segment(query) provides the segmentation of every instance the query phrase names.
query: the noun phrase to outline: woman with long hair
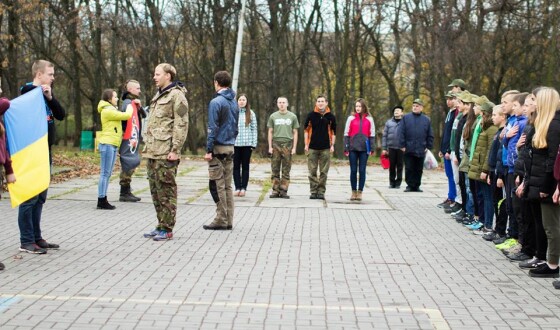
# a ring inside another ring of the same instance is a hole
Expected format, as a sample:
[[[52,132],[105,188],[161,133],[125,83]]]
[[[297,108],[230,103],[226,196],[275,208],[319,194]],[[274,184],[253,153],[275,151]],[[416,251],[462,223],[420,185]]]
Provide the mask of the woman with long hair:
[[[234,149],[233,175],[235,188],[234,196],[244,197],[245,196],[249,179],[249,172],[252,150],[256,148],[258,139],[257,122],[255,113],[252,111],[246,94],[240,94],[238,98],[239,113],[238,126],[238,135],[235,142]]]
[[[537,113],[534,124],[535,131],[532,141],[532,154],[530,175],[527,181],[526,195],[529,200],[539,200],[541,208],[543,225],[547,238],[548,246],[546,262],[529,271],[530,276],[550,278],[559,276],[560,247],[560,207],[553,203],[552,197],[557,186],[557,182],[554,177],[553,170],[555,161],[560,143],[560,96],[554,88],[545,87],[540,90],[536,96]]]
[[[97,208],[112,210],[116,208],[107,201],[107,191],[110,177],[114,167],[117,152],[122,140],[122,121],[131,118],[133,109],[130,107],[124,112],[119,111],[116,107],[118,102],[117,92],[112,89],[105,89],[102,94],[102,98],[98,105],[98,111],[100,114],[102,126],[102,131],[98,137],[99,141],[98,147],[100,154],[100,177],[98,185],[98,199]]]
[[[344,152],[345,156],[349,157],[350,163],[350,182],[352,190],[352,194],[350,200],[355,201],[361,201],[366,178],[366,168],[368,156],[374,154],[375,134],[375,127],[373,119],[369,113],[367,105],[364,99],[358,98],[355,103],[354,109],[353,113],[349,116],[346,122],[344,134]],[[358,172],[359,174],[359,184],[358,181]]]

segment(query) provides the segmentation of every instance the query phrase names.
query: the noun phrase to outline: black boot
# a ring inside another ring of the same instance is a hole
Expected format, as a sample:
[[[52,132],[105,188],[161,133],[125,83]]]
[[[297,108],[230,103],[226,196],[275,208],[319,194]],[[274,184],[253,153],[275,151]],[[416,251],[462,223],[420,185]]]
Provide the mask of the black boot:
[[[116,207],[112,205],[108,202],[107,197],[103,197],[105,198],[98,198],[97,209],[114,210]]]
[[[121,202],[137,202],[141,200],[142,199],[135,196],[131,193],[131,189],[129,185],[121,185],[121,188],[119,200]]]

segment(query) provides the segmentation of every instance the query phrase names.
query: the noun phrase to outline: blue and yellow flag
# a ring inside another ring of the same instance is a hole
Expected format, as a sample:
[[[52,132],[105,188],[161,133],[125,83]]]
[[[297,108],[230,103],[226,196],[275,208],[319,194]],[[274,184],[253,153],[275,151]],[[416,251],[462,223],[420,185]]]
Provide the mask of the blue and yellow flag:
[[[13,170],[16,177],[16,182],[8,185],[12,207],[16,207],[22,203],[37,195],[48,188],[50,181],[50,170],[48,140],[48,129],[45,110],[46,106],[41,87],[37,87],[33,90],[10,101],[10,107],[4,115],[8,146],[12,161]]]

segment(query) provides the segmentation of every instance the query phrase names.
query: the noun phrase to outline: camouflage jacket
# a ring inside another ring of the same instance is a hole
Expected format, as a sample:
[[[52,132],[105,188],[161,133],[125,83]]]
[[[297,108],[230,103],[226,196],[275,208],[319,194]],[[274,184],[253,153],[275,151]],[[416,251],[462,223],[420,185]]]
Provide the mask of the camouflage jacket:
[[[150,106],[148,122],[145,136],[144,137],[145,146],[143,152],[143,157],[150,159],[166,159],[170,152],[180,153],[187,136],[189,120],[188,117],[188,103],[185,96],[186,90],[181,83],[176,82],[157,93],[151,101]]]

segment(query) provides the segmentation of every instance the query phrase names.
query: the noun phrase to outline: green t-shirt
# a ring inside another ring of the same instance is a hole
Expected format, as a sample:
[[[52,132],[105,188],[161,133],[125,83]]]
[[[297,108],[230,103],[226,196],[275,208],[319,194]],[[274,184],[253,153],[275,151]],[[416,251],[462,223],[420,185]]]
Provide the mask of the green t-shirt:
[[[275,111],[269,118],[267,125],[268,128],[273,128],[273,141],[282,142],[287,142],[293,140],[293,129],[299,128],[299,123],[296,115],[289,111],[283,114],[279,111]]]

